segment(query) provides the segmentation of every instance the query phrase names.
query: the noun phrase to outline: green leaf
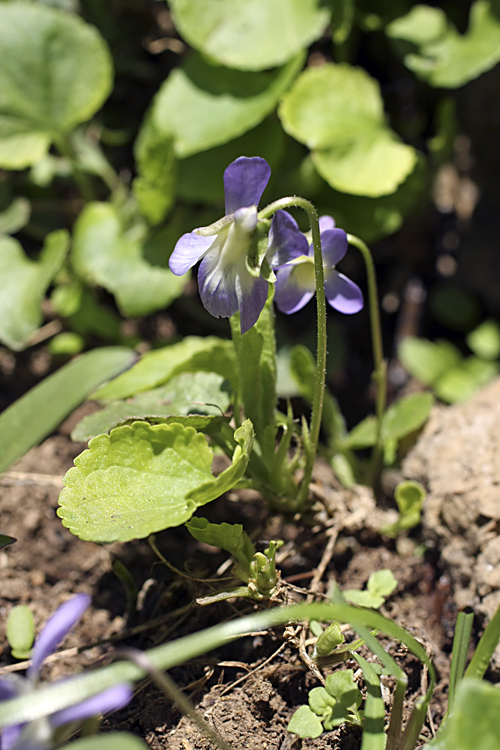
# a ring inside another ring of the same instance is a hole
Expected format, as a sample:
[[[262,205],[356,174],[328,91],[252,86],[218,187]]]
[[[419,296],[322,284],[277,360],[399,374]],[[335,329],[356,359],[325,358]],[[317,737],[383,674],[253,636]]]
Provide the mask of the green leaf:
[[[423,486],[419,482],[411,480],[406,480],[398,483],[395,490],[395,498],[400,517],[396,523],[383,527],[382,532],[388,536],[395,537],[400,531],[412,528],[420,523],[421,519],[421,512],[426,496],[426,492]]]
[[[397,582],[390,570],[381,570],[371,574],[367,583],[366,589],[362,591],[356,590],[347,590],[343,591],[343,595],[348,601],[363,607],[369,607],[377,610],[384,602],[387,597],[393,592],[397,585]]]
[[[396,135],[385,123],[383,104],[378,83],[363,70],[346,65],[327,64],[306,69],[283,98],[279,113],[284,129],[292,136],[312,149],[312,159],[320,175],[334,188],[342,192],[375,197],[393,193],[413,170],[417,162],[417,154],[413,148],[400,143]]]
[[[352,656],[358,663],[362,670],[364,679],[366,686],[366,697],[363,712],[363,739],[362,746],[363,750],[385,750],[386,745],[385,722],[385,707],[381,688],[380,679],[375,668],[380,665],[370,663],[360,655],[353,651]]]
[[[79,124],[91,118],[109,95],[112,84],[112,63],[106,44],[95,28],[85,23],[77,16],[38,4],[23,2],[9,3],[0,3],[0,58],[2,62],[0,69],[0,166],[7,169],[22,169],[37,162],[45,156],[51,143],[65,136]]]
[[[466,337],[467,346],[479,357],[490,360],[496,359],[500,357],[500,327],[496,321],[492,320],[485,320]]]
[[[66,474],[58,512],[65,526],[82,539],[99,542],[124,541],[144,537],[161,530],[183,524],[192,516],[198,506],[206,504],[232,487],[242,476],[246,468],[253,438],[252,426],[247,421],[234,435],[237,444],[231,466],[215,478],[211,471],[213,455],[204,434],[178,423],[153,425],[141,421],[112,430],[110,435],[102,435],[91,440],[88,449],[75,459],[75,466]]]
[[[163,134],[164,138],[173,139],[175,154],[181,159],[226,143],[249,131],[261,122],[274,110],[278,100],[290,85],[304,63],[304,55],[300,54],[283,67],[276,70],[259,73],[242,72],[214,66],[204,61],[197,54],[191,54],[183,66],[174,70],[162,85],[152,104],[152,109],[146,120],[148,128],[151,120],[156,131]]]
[[[189,44],[206,55],[229,67],[245,70],[263,70],[281,65],[319,38],[329,22],[330,12],[325,8],[319,8],[319,0],[253,0],[252,4],[244,0],[169,0],[176,27]]]
[[[187,277],[176,277],[170,270],[151,265],[143,257],[143,250],[141,240],[128,235],[122,227],[117,210],[111,204],[94,202],[86,205],[75,223],[73,245],[71,256],[73,266],[77,274],[88,283],[98,284],[114,294],[118,305],[123,315],[130,317],[147,315],[167,306],[182,293]]]
[[[337,670],[326,677],[325,688],[329,695],[334,697],[337,701],[341,703],[347,708],[357,708],[360,706],[362,699],[361,693],[354,679],[354,675],[353,670],[349,669]]]
[[[201,371],[213,372],[223,376],[230,382],[233,390],[237,390],[238,384],[237,363],[232,342],[214,337],[202,337],[188,336],[180,342],[146,353],[134,367],[91,395],[93,399],[107,401],[127,398],[167,383],[174,377],[182,373]]]
[[[147,750],[147,746],[137,736],[124,732],[106,732],[105,734],[92,736],[81,738],[71,743],[72,750]]]
[[[96,349],[81,356],[46,378],[7,409],[0,416],[0,472],[4,471],[31,448],[52,432],[98,385],[129,367],[134,361],[136,356],[134,352],[128,349],[117,347]]]
[[[14,199],[8,207],[0,213],[0,234],[14,234],[28,224],[31,212],[31,206],[29,201],[23,197],[19,197]]]
[[[335,696],[331,695],[324,687],[316,687],[309,691],[308,700],[311,710],[317,715],[321,717],[330,709],[335,705],[337,701]]]
[[[377,436],[377,421],[376,417],[370,415],[356,425],[342,441],[342,447],[348,448],[354,450],[361,449],[375,445]]]
[[[478,389],[489,382],[497,375],[499,368],[497,363],[481,359],[477,357],[472,356],[465,359],[456,367],[450,369],[441,375],[434,385],[437,396],[444,401],[451,403],[461,402],[471,398]]]
[[[304,739],[309,738],[314,739],[320,737],[323,732],[323,726],[321,721],[317,715],[308,706],[302,705],[294,713],[287,727],[288,731],[295,734]]]
[[[468,29],[465,34],[460,33],[447,19],[444,10],[421,5],[416,6],[406,15],[392,22],[386,29],[387,35],[394,40],[410,43],[417,52],[402,48],[405,63],[409,69],[432,86],[447,88],[455,88],[463,85],[493,67],[500,59],[500,21],[497,2],[487,0],[477,0],[471,6]]]
[[[27,605],[17,605],[12,608],[7,619],[6,632],[7,638],[14,658],[21,659],[28,659],[35,637],[35,627],[33,615],[30,609]]]
[[[421,392],[408,395],[403,397],[388,408],[382,419],[382,424],[381,428],[383,440],[398,440],[420,428],[427,420],[434,401],[432,394],[427,392]]]
[[[0,277],[2,281],[0,289],[0,340],[12,349],[21,350],[27,346],[33,333],[39,326],[42,319],[41,304],[46,291],[62,264],[69,246],[69,238],[66,230],[59,230],[47,236],[38,261],[32,261],[24,253],[20,244],[13,238],[0,235]]]
[[[441,375],[457,365],[463,359],[460,351],[452,344],[444,339],[433,342],[410,336],[403,339],[398,349],[398,358],[405,369],[414,377],[425,385],[434,385]]]
[[[138,170],[138,175],[133,182],[133,190],[141,211],[143,215],[151,225],[157,225],[163,220],[171,207],[176,196],[175,193],[177,173],[173,140],[158,129],[150,115],[143,124],[134,145],[134,153]]]
[[[439,734],[435,741],[430,743],[429,748],[443,748],[457,750],[496,750],[500,745],[500,726],[498,719],[500,708],[500,694],[497,688],[486,681],[468,678],[463,680],[459,685],[452,715],[446,721],[443,732]]]
[[[12,544],[17,541],[14,537],[0,533],[0,550]]]
[[[173,415],[201,414],[220,415],[227,410],[231,401],[231,394],[228,382],[222,376],[209,372],[198,372],[194,373],[185,373],[173,379],[165,386],[142,393],[130,400],[114,402],[104,409],[83,418],[72,432],[72,441],[87,441],[100,434],[106,433],[121,423],[133,419],[137,420],[152,417],[167,417]]]
[[[232,524],[224,523],[218,524],[210,523],[206,518],[198,517],[193,517],[185,524],[190,533],[196,540],[225,550],[231,554],[240,564],[244,571],[248,571],[250,563],[255,553],[255,549],[250,539],[244,530],[242,524]]]

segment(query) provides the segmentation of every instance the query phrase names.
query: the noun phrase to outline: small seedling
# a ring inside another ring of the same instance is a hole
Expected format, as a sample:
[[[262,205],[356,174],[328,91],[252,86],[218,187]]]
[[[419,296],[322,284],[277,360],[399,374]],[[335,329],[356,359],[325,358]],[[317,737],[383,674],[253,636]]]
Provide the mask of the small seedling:
[[[423,486],[417,481],[408,480],[399,483],[396,488],[395,493],[395,499],[400,516],[396,523],[383,527],[382,532],[389,537],[395,537],[402,531],[408,530],[418,525],[421,521],[421,512],[426,496],[426,492]]]
[[[391,570],[385,569],[370,574],[365,590],[344,590],[343,595],[346,600],[359,606],[377,609],[383,605],[387,597],[390,596],[397,586],[397,582]]]
[[[29,659],[30,657],[35,635],[35,627],[33,615],[31,611],[27,605],[19,605],[12,608],[8,616],[6,632],[12,655],[14,658],[22,660]]]

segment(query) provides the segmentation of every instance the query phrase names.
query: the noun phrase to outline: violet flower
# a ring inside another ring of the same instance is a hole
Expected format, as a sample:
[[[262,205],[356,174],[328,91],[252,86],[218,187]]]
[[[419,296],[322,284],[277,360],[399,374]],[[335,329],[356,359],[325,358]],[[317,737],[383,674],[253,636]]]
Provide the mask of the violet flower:
[[[45,750],[51,747],[54,731],[58,727],[96,715],[121,708],[128,704],[132,696],[132,688],[127,684],[119,684],[74,706],[58,711],[47,717],[23,724],[15,724],[3,727],[0,742],[0,750]],[[24,678],[14,675],[0,679],[0,701],[16,698],[36,691],[39,681],[39,674],[42,663],[51,654],[80,618],[91,602],[90,597],[85,594],[78,594],[61,605],[47,622],[37,637],[33,650],[31,663]]]
[[[345,314],[354,314],[363,308],[363,295],[358,285],[336,270],[335,266],[346,254],[348,246],[347,235],[343,230],[336,228],[333,218],[324,216],[319,219],[321,238],[325,284],[325,293],[327,301],[334,309]],[[313,244],[310,244],[307,254],[294,258],[278,269],[275,287],[275,302],[279,310],[287,314],[295,313],[308,303],[316,291]]]
[[[270,280],[274,280],[271,269],[306,251],[303,247],[303,238],[293,218],[284,211],[277,211],[272,220],[271,231],[274,240],[263,253],[258,244],[258,203],[269,180],[271,171],[267,162],[261,157],[239,157],[228,166],[224,173],[225,203],[226,216],[209,227],[202,227],[183,235],[178,241],[170,258],[169,265],[174,275],[182,275],[201,260],[198,276],[199,293],[204,307],[215,317],[229,317],[239,311],[241,332],[245,333],[256,323],[267,299],[268,285],[264,270]],[[250,263],[256,259],[256,266]]]

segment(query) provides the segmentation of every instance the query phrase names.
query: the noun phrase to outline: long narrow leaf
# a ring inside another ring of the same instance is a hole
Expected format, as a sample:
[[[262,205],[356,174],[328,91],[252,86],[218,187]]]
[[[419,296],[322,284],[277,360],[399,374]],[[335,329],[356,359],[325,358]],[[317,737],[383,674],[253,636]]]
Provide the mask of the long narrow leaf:
[[[428,667],[431,681],[435,681],[435,670],[423,647],[404,629],[376,612],[345,605],[337,605],[321,603],[312,603],[268,610],[217,625],[206,630],[189,635],[146,652],[149,659],[159,669],[169,669],[253,631],[284,624],[290,621],[300,621],[307,619],[326,621],[334,620],[349,623],[355,628],[362,626],[377,630],[401,642]],[[83,673],[72,678],[43,687],[30,694],[0,703],[0,726],[31,721],[80,702],[118,683],[138,680],[145,676],[144,671],[132,663],[116,663],[97,670]]]
[[[371,665],[365,659],[355,652],[352,652],[352,656],[358,663],[362,670],[367,692],[364,710],[363,734],[361,750],[384,750],[386,741],[384,728],[385,712],[385,707],[382,695],[379,676]]]
[[[476,648],[472,659],[465,673],[464,677],[482,679],[490,662],[494,652],[500,640],[500,606],[487,626]]]
[[[5,471],[19,458],[48,435],[97,387],[130,367],[137,357],[132,350],[120,347],[107,347],[91,351],[64,366],[32,389],[3,412],[0,418],[0,472]]]
[[[451,665],[449,682],[448,711],[452,711],[457,687],[464,674],[474,615],[461,612],[458,613],[453,642]]]

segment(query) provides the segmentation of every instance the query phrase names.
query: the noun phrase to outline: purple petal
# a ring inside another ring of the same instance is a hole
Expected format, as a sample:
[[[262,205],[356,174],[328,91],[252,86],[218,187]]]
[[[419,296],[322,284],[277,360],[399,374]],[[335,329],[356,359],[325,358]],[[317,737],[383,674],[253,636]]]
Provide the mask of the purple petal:
[[[331,267],[336,265],[346,254],[348,247],[347,236],[343,229],[331,229],[321,233],[322,253],[325,267]]]
[[[35,642],[31,664],[27,672],[28,678],[32,679],[36,678],[41,665],[45,658],[52,653],[67,634],[80,618],[90,604],[91,600],[90,596],[82,593],[75,596],[71,599],[61,605],[47,622],[40,632]]]
[[[280,311],[286,314],[291,314],[298,311],[307,304],[314,295],[315,288],[299,283],[298,267],[291,265],[283,267],[277,271],[277,280],[275,284],[275,301],[276,305]]]
[[[319,217],[319,221],[320,233],[335,228],[335,222],[333,218],[327,215]]]
[[[208,252],[201,262],[198,274],[198,281],[199,293],[203,304],[209,313],[215,317],[229,317],[238,311],[238,300],[235,287],[235,272],[234,265],[225,269],[221,260],[221,254],[218,248]]]
[[[23,683],[18,683],[13,679],[0,679],[0,701],[8,700],[17,696],[20,692],[20,685]]]
[[[178,276],[184,275],[187,271],[199,261],[214,241],[214,236],[201,236],[193,232],[182,235],[179,239],[169,260],[169,265],[171,272]]]
[[[0,744],[0,750],[10,750],[15,747],[18,742],[20,736],[26,724],[17,724],[15,725],[10,725],[2,727],[1,733]]]
[[[239,157],[228,166],[224,173],[225,203],[226,215],[234,213],[237,209],[258,204],[270,177],[271,170],[267,162],[262,157]]]
[[[330,305],[336,310],[345,314],[353,314],[359,312],[363,306],[363,296],[359,286],[350,280],[342,274],[333,269],[325,269],[325,291],[326,297]]]
[[[244,288],[241,286],[237,286],[237,292],[240,314],[240,328],[242,335],[255,325],[265,305],[267,299],[269,283],[261,277],[255,279],[251,276],[252,282],[250,287]]]
[[[277,268],[294,259],[303,255],[307,255],[309,251],[308,243],[304,235],[301,233],[295,220],[289,213],[283,210],[278,210],[273,217],[269,234],[269,244],[267,253],[267,257],[272,268]]]
[[[75,721],[80,721],[90,717],[121,709],[129,703],[133,696],[133,691],[130,685],[123,683],[115,686],[78,704],[62,710],[54,714],[50,720],[52,726],[57,727]]]

